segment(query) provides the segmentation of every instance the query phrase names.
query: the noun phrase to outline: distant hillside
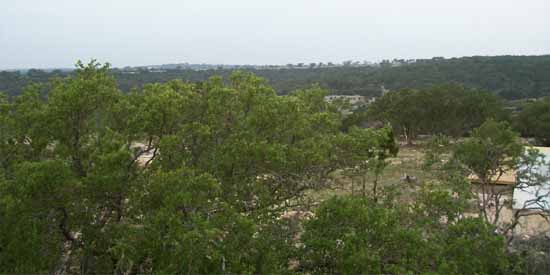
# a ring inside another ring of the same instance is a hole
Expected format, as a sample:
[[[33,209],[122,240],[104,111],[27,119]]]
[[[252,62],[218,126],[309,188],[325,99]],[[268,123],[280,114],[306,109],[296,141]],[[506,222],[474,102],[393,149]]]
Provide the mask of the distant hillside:
[[[550,95],[550,55],[542,56],[506,56],[484,57],[470,57],[446,59],[418,60],[414,64],[398,67],[384,68],[373,73],[369,77],[373,82],[384,83],[388,89],[395,89],[407,87],[423,87],[446,82],[457,82],[469,87],[478,88],[494,92],[508,99],[530,98]]]
[[[516,99],[546,96],[550,95],[550,55],[542,56],[506,56],[450,58],[452,59],[437,58],[417,60],[394,60],[371,65],[348,63],[338,66],[330,66],[317,64],[290,66],[233,66],[223,67],[205,64],[194,66],[184,66],[180,64],[160,65],[119,69],[112,70],[121,89],[126,91],[133,87],[140,87],[145,84],[155,82],[164,82],[174,79],[182,79],[186,81],[202,81],[213,75],[227,76],[235,69],[251,71],[269,80],[270,84],[281,94],[316,84],[328,89],[335,94],[349,94],[378,95],[383,85],[389,89],[412,88],[420,88],[437,84],[453,82],[462,84],[468,87],[477,88],[494,92],[508,99]],[[30,70],[26,73],[16,72],[0,72],[0,90],[12,95],[19,94],[25,86],[32,82],[46,82],[53,77],[67,75],[66,71],[50,71]]]

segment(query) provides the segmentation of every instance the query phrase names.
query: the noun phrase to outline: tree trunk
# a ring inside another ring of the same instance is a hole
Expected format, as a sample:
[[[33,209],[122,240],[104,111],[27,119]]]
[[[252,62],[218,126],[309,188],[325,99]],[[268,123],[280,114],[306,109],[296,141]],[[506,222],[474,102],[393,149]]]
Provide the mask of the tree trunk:
[[[366,195],[366,175],[363,175],[362,178],[362,194],[364,198]]]
[[[351,177],[351,193],[353,197],[354,194],[354,183],[355,183],[353,175]]]
[[[373,182],[373,188],[372,190],[373,194],[372,194],[374,202],[376,203],[378,198],[377,197],[377,187],[379,174],[377,173],[375,173],[375,178]]]
[[[61,256],[58,263],[56,268],[55,269],[52,273],[52,274],[59,275],[68,274],[70,270],[69,271],[70,264],[70,260],[72,249],[72,242],[67,240],[66,240],[61,245],[62,249]]]

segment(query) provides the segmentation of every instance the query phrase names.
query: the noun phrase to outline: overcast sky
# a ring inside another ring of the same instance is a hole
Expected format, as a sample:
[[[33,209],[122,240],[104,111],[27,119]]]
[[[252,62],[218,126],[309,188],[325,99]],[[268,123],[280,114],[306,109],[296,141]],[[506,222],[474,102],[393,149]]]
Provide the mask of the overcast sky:
[[[76,60],[95,58],[102,62],[108,61],[115,66],[175,63],[252,64],[280,64],[304,62],[340,62],[344,60],[378,61],[382,59],[445,57],[481,55],[537,55],[550,53],[550,0],[399,0],[356,1],[346,0],[265,0],[157,0],[153,1],[137,0],[0,0],[0,69],[18,68],[73,67]]]

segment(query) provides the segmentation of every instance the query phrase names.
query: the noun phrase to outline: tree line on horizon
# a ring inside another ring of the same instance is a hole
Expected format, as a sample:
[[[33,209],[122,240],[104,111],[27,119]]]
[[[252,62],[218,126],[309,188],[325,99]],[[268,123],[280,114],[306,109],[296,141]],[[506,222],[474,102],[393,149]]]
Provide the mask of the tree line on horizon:
[[[463,85],[468,88],[490,91],[507,100],[542,97],[550,95],[550,77],[547,73],[550,69],[550,55],[541,56],[502,56],[486,57],[480,56],[444,59],[438,58],[418,60],[397,66],[389,62],[381,63],[379,67],[369,66],[356,67],[346,66],[322,68],[315,67],[276,69],[246,69],[246,70],[266,79],[278,94],[284,94],[316,84],[334,94],[356,94],[368,96],[379,96],[382,86],[391,90],[410,88],[422,89],[443,83],[454,83]],[[117,79],[118,88],[127,92],[134,88],[141,88],[148,83],[166,82],[175,79],[192,82],[204,81],[215,75],[227,77],[235,70],[231,69],[191,70],[164,70],[160,72],[151,72],[147,70],[137,70],[130,73],[116,68],[110,71]],[[49,72],[31,69],[27,73],[0,71],[0,90],[12,95],[19,95],[29,83],[46,83],[52,78],[65,76],[72,73],[58,70]]]

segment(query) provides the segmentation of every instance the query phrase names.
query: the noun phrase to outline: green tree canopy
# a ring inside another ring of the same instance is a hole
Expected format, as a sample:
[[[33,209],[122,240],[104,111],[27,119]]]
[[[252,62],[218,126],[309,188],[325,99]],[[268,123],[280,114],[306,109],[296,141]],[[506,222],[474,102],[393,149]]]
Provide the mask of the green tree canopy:
[[[479,183],[478,191],[474,185],[472,188],[479,212],[480,217],[489,223],[499,227],[502,232],[507,234],[514,228],[505,223],[504,226],[501,217],[502,209],[508,205],[511,201],[504,196],[510,190],[496,187],[496,185],[504,175],[518,169],[524,153],[524,147],[520,142],[518,133],[514,132],[507,122],[497,122],[493,120],[488,120],[479,127],[472,131],[471,137],[456,145],[454,149],[453,156],[454,160],[462,165],[470,176],[475,177],[474,182]]]
[[[533,137],[537,140],[537,142],[544,146],[550,146],[550,97],[545,99],[528,103],[525,105],[515,121],[516,127],[524,136]]]
[[[342,118],[336,107],[324,101],[325,90],[315,87],[279,97],[264,80],[249,73],[236,72],[228,79],[214,77],[200,83],[173,81],[162,84],[150,84],[126,94],[120,91],[108,66],[93,61],[87,64],[78,63],[74,75],[51,81],[51,92],[44,98],[39,86],[30,86],[22,95],[12,98],[0,96],[0,272],[14,273],[71,272],[83,273],[146,272],[175,273],[276,273],[287,271],[293,234],[283,220],[278,219],[282,212],[300,201],[306,191],[324,186],[331,171],[362,163],[366,158],[391,154],[395,149],[391,129],[371,130],[354,128],[347,134],[340,131]]]
[[[406,140],[410,142],[419,134],[443,134],[455,137],[461,137],[474,128],[479,126],[486,120],[490,118],[504,118],[503,106],[501,100],[494,95],[487,92],[463,88],[463,86],[449,84],[447,85],[433,86],[422,90],[408,89],[390,92],[379,98],[367,109],[367,114],[370,120],[376,120],[391,124],[397,133],[402,134]]]
[[[318,273],[373,274],[511,274],[514,268],[512,259],[507,254],[502,237],[494,234],[492,226],[477,218],[460,218],[444,211],[438,212],[457,202],[448,191],[433,191],[425,193],[412,207],[413,211],[406,206],[378,204],[366,198],[350,197],[336,197],[324,202],[315,213],[315,217],[306,223],[303,237],[302,270],[306,272]],[[429,224],[438,224],[430,230]],[[464,211],[458,208],[458,212]],[[442,222],[444,216],[446,222]]]

